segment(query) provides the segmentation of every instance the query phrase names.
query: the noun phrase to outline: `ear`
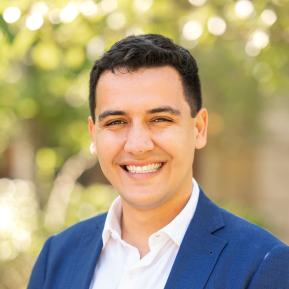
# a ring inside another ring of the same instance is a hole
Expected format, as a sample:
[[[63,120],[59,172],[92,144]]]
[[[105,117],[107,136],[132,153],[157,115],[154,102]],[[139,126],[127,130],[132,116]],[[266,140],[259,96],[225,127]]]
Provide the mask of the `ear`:
[[[91,141],[92,146],[89,147],[91,148],[93,145],[94,150],[93,153],[96,153],[96,142],[95,127],[95,123],[94,123],[92,118],[90,115],[88,118],[88,130],[91,140]]]
[[[92,141],[95,141],[95,125],[91,116],[89,116],[88,119],[88,131]]]
[[[195,131],[196,149],[200,149],[206,146],[207,140],[208,120],[208,111],[204,108],[202,108],[197,114],[195,118]]]

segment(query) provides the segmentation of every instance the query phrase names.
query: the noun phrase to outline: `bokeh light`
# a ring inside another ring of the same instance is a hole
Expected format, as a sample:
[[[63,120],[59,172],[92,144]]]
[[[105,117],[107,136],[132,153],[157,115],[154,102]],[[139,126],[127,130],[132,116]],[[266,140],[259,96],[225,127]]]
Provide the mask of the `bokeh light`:
[[[61,22],[65,23],[69,23],[74,21],[77,16],[78,16],[79,12],[77,8],[77,6],[74,2],[70,2],[61,10],[60,14],[60,18]]]
[[[188,0],[190,4],[194,5],[195,6],[201,6],[205,4],[207,0]]]
[[[184,38],[188,40],[196,40],[201,36],[203,32],[203,28],[201,23],[199,21],[193,20],[189,20],[191,21],[186,22],[184,26],[183,27],[182,33]]]
[[[90,0],[85,0],[79,4],[79,10],[84,16],[88,16],[88,17],[96,15],[98,12],[98,7],[96,3],[94,1]]]
[[[260,53],[261,49],[255,46],[251,40],[250,40],[246,43],[245,47],[245,51],[248,56],[254,57],[258,55]]]
[[[94,61],[104,53],[105,44],[103,39],[100,37],[93,37],[88,43],[86,46],[86,51],[87,55],[90,60]]]
[[[13,225],[14,225],[15,221],[14,217],[15,213],[12,207],[7,206],[2,204],[0,208],[0,232],[3,234],[9,232]]]
[[[275,12],[273,10],[269,9],[266,9],[261,13],[260,18],[264,24],[268,25],[266,26],[270,26],[272,25],[276,22],[277,18],[277,16]]]
[[[120,12],[115,12],[111,14],[110,14],[107,19],[107,23],[108,27],[112,29],[113,30],[118,30],[124,28],[124,27],[126,23],[126,18],[124,14]]]
[[[26,26],[29,30],[33,31],[37,30],[41,28],[44,22],[43,16],[39,13],[37,12],[33,12],[33,13],[28,16],[27,15],[26,22]]]
[[[227,26],[225,20],[223,18],[216,16],[212,17],[210,17],[208,21],[208,31],[214,35],[218,36],[224,34],[225,31]]]
[[[260,49],[262,49],[266,47],[269,43],[269,37],[268,33],[262,30],[255,30],[251,36],[251,40],[254,46]]]
[[[108,13],[112,12],[117,9],[118,5],[118,4],[117,0],[103,0],[100,2],[100,6],[102,10],[106,13]]]
[[[21,11],[18,7],[12,6],[7,8],[6,8],[3,13],[3,19],[8,23],[13,23],[17,21],[21,16]]]
[[[254,7],[252,2],[248,0],[240,0],[236,2],[235,7],[235,12],[238,17],[244,19],[249,17],[254,11]]]
[[[43,16],[47,15],[48,11],[49,11],[49,7],[48,6],[45,2],[41,1],[39,2],[37,2],[32,5],[31,12],[33,13],[37,13],[42,15]]]
[[[252,56],[257,56],[261,51],[263,49],[268,45],[270,40],[269,36],[267,32],[259,29],[257,29],[250,35],[249,39],[246,44],[245,49],[247,55]]]
[[[142,13],[147,11],[152,7],[153,1],[154,0],[134,0],[134,7],[136,11],[141,12],[142,12]]]
[[[0,260],[13,260],[19,253],[28,249],[31,243],[31,234],[36,228],[37,224],[36,219],[38,212],[38,208],[33,185],[29,182],[21,180],[0,179]]]

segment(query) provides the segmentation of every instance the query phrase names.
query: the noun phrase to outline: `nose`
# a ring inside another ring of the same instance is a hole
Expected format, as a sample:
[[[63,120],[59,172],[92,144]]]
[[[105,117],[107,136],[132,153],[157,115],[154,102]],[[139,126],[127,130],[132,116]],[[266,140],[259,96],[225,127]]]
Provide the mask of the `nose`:
[[[131,154],[136,155],[142,154],[146,152],[150,151],[154,148],[154,144],[151,137],[151,133],[148,128],[141,124],[132,124],[127,134],[125,143],[124,147],[124,151]]]

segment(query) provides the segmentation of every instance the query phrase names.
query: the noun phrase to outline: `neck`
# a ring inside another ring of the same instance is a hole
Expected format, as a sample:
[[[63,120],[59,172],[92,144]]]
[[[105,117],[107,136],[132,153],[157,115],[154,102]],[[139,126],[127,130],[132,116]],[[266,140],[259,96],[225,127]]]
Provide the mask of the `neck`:
[[[173,220],[179,213],[183,209],[190,197],[191,191],[190,193],[180,196],[172,201],[161,205],[156,208],[135,208],[126,203],[123,199],[122,202],[122,218],[121,222],[122,234],[122,239],[134,246],[139,250],[141,257],[148,253],[149,249],[148,244],[148,240],[151,235],[165,226]]]

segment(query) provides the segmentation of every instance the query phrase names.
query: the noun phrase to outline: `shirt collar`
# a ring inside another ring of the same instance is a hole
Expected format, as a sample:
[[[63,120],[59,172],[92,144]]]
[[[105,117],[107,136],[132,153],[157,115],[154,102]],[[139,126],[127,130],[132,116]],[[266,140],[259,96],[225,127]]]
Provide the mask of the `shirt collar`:
[[[111,236],[117,239],[121,240],[121,228],[120,224],[121,216],[122,212],[120,211],[122,210],[121,205],[121,199],[119,195],[113,202],[110,207],[107,215],[102,235],[103,245],[103,247],[105,247],[108,241]]]
[[[159,230],[158,232],[160,233],[164,233],[169,236],[169,238],[173,240],[176,244],[176,245],[180,246],[190,222],[192,219],[194,215],[197,206],[199,195],[199,188],[198,184],[194,178],[193,180],[193,190],[189,199],[186,205],[172,221],[164,227]]]
[[[194,178],[193,180],[193,189],[190,198],[185,206],[175,218],[168,224],[157,232],[152,235],[159,233],[164,234],[174,241],[176,245],[180,246],[186,231],[188,227],[190,222],[194,215],[198,201],[199,195],[199,188],[198,184]],[[109,209],[102,234],[103,246],[104,248],[111,237],[121,241],[121,229],[120,225],[121,215],[121,198],[118,196],[113,202]]]

